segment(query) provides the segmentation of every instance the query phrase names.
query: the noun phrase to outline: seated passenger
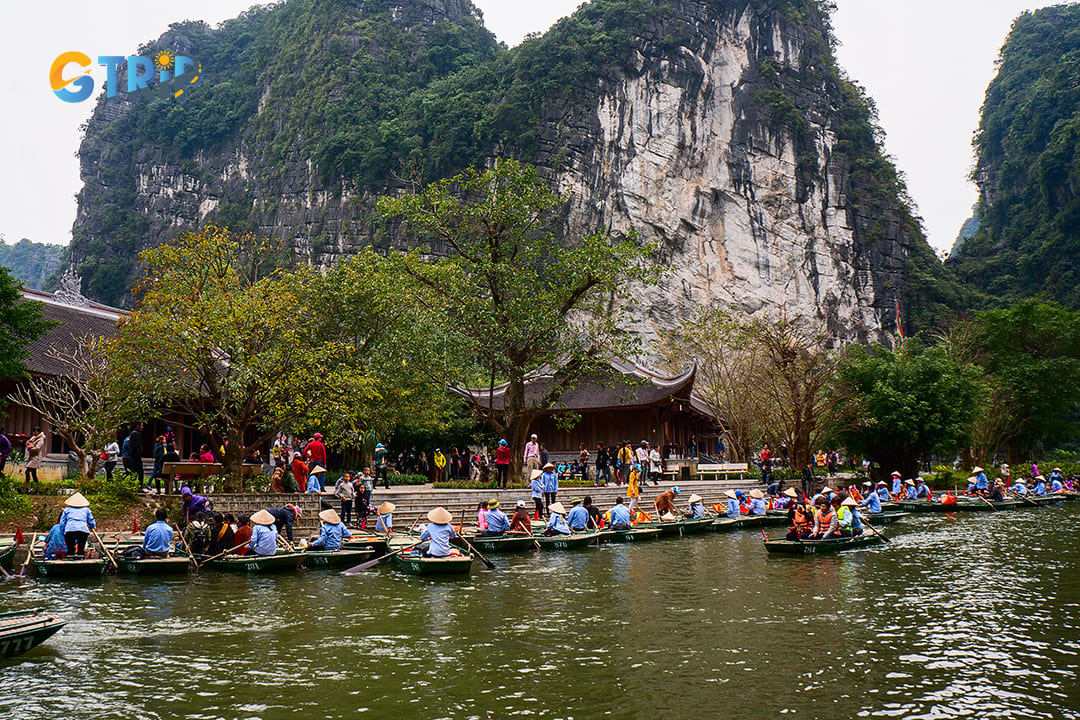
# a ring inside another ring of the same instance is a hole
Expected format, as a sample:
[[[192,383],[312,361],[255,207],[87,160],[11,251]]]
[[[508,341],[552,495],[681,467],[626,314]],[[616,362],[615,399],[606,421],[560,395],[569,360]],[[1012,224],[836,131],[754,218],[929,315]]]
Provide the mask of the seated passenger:
[[[690,518],[697,519],[703,519],[707,517],[702,497],[696,494],[692,494],[689,499],[688,513]]]
[[[749,515],[758,516],[763,516],[767,514],[767,505],[764,499],[764,493],[760,490],[756,488],[750,491],[749,495],[751,499],[749,513]]]
[[[609,512],[609,529],[614,530],[631,530],[631,513],[628,507],[624,503],[624,498],[620,496],[615,499],[615,505]]]
[[[452,525],[452,515],[443,507],[437,507],[428,513],[427,518],[429,522],[421,533],[420,538],[423,543],[421,549],[425,557],[446,557],[452,554],[450,541],[458,535]]]
[[[882,512],[881,499],[879,493],[870,491],[860,504],[861,507],[866,508],[867,513],[872,514],[877,514]]]
[[[172,548],[173,538],[173,530],[166,521],[167,513],[164,508],[157,508],[155,512],[156,521],[147,527],[144,533],[143,549],[148,557],[168,557]]]
[[[566,511],[561,502],[556,502],[549,507],[549,519],[546,528],[542,534],[546,536],[563,535],[567,535],[571,534],[571,530],[566,521]]]
[[[567,523],[573,532],[584,532],[588,530],[590,518],[588,512],[581,503],[581,499],[576,498],[572,500],[572,507],[567,516]]]
[[[276,554],[278,533],[275,527],[275,517],[265,509],[259,511],[252,516],[251,521],[254,525],[248,545],[251,554],[261,557],[271,556]]]
[[[741,514],[741,507],[738,499],[738,495],[736,491],[728,490],[723,494],[728,497],[727,506],[727,510],[725,514],[726,518],[739,518]]]
[[[320,534],[316,540],[311,543],[310,549],[320,551],[334,552],[340,550],[344,539],[351,538],[351,534],[346,525],[342,523],[339,515],[334,509],[327,509],[320,512],[318,516],[322,523]]]
[[[511,520],[509,532],[515,534],[532,534],[532,519],[527,509],[525,501],[518,500],[515,508],[515,512]]]
[[[496,499],[491,499],[487,504],[486,523],[487,527],[483,530],[477,532],[478,536],[491,537],[503,536],[510,528],[510,520],[500,508],[500,502]]]

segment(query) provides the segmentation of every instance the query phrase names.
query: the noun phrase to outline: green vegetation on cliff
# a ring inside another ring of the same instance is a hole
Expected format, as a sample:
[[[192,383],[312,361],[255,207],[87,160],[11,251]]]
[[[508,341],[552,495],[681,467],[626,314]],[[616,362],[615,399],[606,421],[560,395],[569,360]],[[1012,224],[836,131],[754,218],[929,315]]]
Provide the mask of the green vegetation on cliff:
[[[34,289],[46,289],[47,282],[55,274],[61,272],[66,250],[65,246],[32,242],[28,239],[24,238],[12,246],[0,241],[0,266],[6,267],[14,278],[26,287]]]
[[[1016,20],[1000,54],[998,72],[987,91],[975,144],[978,159],[974,177],[980,188],[979,230],[962,243],[949,261],[961,278],[997,300],[1010,300],[1040,294],[1073,308],[1080,308],[1080,81],[1080,5],[1059,5],[1023,14]]]

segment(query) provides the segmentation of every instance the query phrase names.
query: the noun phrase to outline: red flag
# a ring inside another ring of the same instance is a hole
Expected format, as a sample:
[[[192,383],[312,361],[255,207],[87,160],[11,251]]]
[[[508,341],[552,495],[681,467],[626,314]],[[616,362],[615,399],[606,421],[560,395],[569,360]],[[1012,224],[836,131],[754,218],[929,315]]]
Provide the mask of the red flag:
[[[133,515],[133,526],[132,533],[134,534],[138,534],[139,530],[138,526],[137,517]]]
[[[21,527],[17,527],[15,535],[15,542],[17,546],[25,542],[24,537]]]

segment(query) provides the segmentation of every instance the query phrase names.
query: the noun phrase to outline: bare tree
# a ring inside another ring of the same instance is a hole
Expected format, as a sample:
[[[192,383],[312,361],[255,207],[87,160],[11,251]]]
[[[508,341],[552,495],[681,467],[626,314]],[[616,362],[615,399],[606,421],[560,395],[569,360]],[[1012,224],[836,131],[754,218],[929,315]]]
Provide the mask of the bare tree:
[[[756,346],[755,337],[750,325],[739,320],[726,310],[719,308],[702,308],[686,323],[663,336],[661,354],[668,369],[683,368],[690,358],[697,362],[695,392],[715,410],[715,419],[721,430],[732,461],[749,462],[759,436],[764,404],[762,395],[759,391],[760,377],[763,370],[763,357]]]
[[[37,412],[78,456],[81,471],[86,478],[92,478],[97,472],[99,450],[104,447],[113,426],[107,413],[108,400],[103,388],[108,369],[108,361],[103,349],[103,339],[91,333],[76,338],[73,347],[50,347],[46,352],[47,356],[63,365],[66,371],[63,375],[35,375],[17,385],[14,392],[6,396],[9,401]]]

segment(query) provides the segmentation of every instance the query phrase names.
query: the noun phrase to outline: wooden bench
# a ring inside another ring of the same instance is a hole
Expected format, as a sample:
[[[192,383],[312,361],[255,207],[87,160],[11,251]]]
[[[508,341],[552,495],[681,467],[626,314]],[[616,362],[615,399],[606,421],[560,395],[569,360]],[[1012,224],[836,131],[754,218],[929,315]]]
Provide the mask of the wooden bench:
[[[217,463],[208,463],[184,461],[185,462],[168,462],[163,464],[162,473],[165,477],[165,487],[168,494],[173,494],[173,482],[177,477],[181,485],[190,484],[195,486],[195,491],[201,494],[205,491],[203,480],[208,477],[221,474],[224,465]],[[251,467],[258,468],[259,466],[252,465]],[[195,480],[189,483],[189,479]]]
[[[720,463],[718,464],[698,464],[697,469],[699,477],[710,475],[715,479],[720,475],[728,476],[738,473],[740,481],[749,470],[749,465],[746,463]]]

